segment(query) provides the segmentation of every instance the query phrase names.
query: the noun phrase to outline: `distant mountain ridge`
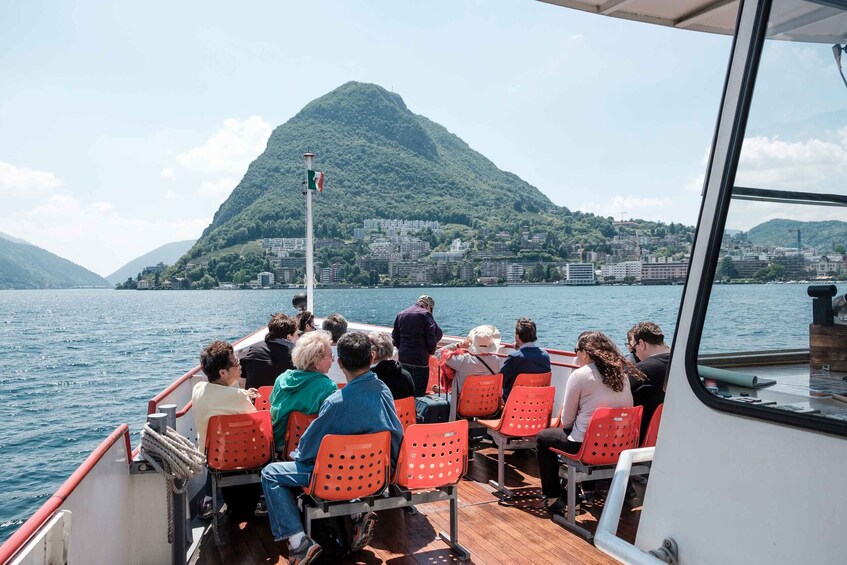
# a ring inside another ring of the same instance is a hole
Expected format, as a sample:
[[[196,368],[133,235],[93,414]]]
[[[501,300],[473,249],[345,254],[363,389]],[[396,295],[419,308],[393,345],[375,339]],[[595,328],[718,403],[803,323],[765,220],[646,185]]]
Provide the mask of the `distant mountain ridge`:
[[[112,285],[122,283],[129,278],[135,278],[146,266],[154,266],[161,262],[166,265],[170,265],[174,263],[192,247],[196,240],[184,240],[163,245],[127,263],[104,278]]]
[[[754,244],[778,247],[796,247],[797,237],[796,229],[800,229],[803,248],[810,247],[819,248],[821,252],[832,251],[834,245],[847,245],[847,222],[835,220],[825,221],[801,221],[785,219],[772,219],[750,229],[747,234],[748,240]]]
[[[565,213],[536,188],[513,174],[501,170],[444,127],[409,111],[400,96],[374,84],[350,82],[311,102],[287,122],[276,128],[270,137],[265,151],[255,160],[189,254],[192,258],[229,246],[265,237],[302,237],[304,232],[303,195],[304,151],[316,153],[315,169],[326,173],[326,191],[313,200],[316,229],[323,223],[344,234],[367,217],[422,219],[470,225],[475,221],[496,225],[497,218],[527,212]]]
[[[37,289],[91,287],[109,287],[108,281],[96,274],[68,260],[16,238],[3,234],[0,238],[0,289]]]

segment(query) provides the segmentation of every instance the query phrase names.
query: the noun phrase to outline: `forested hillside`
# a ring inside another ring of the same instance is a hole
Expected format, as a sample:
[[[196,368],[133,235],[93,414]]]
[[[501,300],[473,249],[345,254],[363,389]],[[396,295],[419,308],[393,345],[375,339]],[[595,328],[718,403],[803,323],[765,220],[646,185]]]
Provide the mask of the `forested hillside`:
[[[0,289],[30,289],[92,287],[104,287],[109,286],[108,282],[98,275],[72,262],[57,256],[45,250],[27,243],[20,243],[0,236]]]
[[[847,242],[847,222],[833,220],[829,221],[807,222],[784,219],[773,219],[758,225],[748,231],[747,236],[750,242],[759,245],[779,247],[797,247],[797,230],[800,229],[802,248],[812,247],[819,248],[820,253],[833,252],[837,246],[839,253],[844,253]]]

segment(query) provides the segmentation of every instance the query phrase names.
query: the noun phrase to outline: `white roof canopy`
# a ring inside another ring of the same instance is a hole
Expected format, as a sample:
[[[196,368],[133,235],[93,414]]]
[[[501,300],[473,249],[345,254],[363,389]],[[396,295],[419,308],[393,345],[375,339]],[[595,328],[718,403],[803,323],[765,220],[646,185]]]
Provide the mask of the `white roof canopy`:
[[[738,6],[738,0],[539,0],[548,3],[598,14],[684,29],[724,34],[733,34],[736,22]],[[843,0],[775,0],[768,26],[768,37],[778,39],[825,43],[839,43],[847,41],[847,2]]]

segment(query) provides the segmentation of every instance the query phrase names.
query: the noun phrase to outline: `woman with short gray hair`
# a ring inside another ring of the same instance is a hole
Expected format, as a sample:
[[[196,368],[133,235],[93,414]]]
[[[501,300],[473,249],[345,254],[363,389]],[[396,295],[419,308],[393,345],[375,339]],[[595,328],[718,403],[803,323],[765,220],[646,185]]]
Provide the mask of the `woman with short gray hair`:
[[[326,398],[338,390],[336,384],[326,375],[334,359],[330,345],[331,337],[327,331],[317,330],[303,334],[297,341],[292,351],[292,358],[295,369],[288,370],[277,378],[270,396],[270,412],[273,424],[276,451],[283,451],[289,414],[295,410],[307,414],[317,414]]]
[[[375,365],[371,368],[380,380],[384,382],[391,392],[395,400],[415,395],[414,383],[409,372],[401,367],[400,363],[393,359],[394,353],[394,347],[391,335],[384,332],[371,332],[368,336],[372,344]]]

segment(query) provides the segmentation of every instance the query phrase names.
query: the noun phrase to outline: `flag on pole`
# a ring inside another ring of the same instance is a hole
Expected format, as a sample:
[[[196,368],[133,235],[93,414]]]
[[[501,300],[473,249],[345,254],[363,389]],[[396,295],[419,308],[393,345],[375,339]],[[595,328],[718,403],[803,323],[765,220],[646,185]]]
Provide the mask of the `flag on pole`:
[[[318,172],[310,170],[308,172],[308,188],[311,190],[317,190],[322,193],[324,180],[325,176],[323,172]]]

